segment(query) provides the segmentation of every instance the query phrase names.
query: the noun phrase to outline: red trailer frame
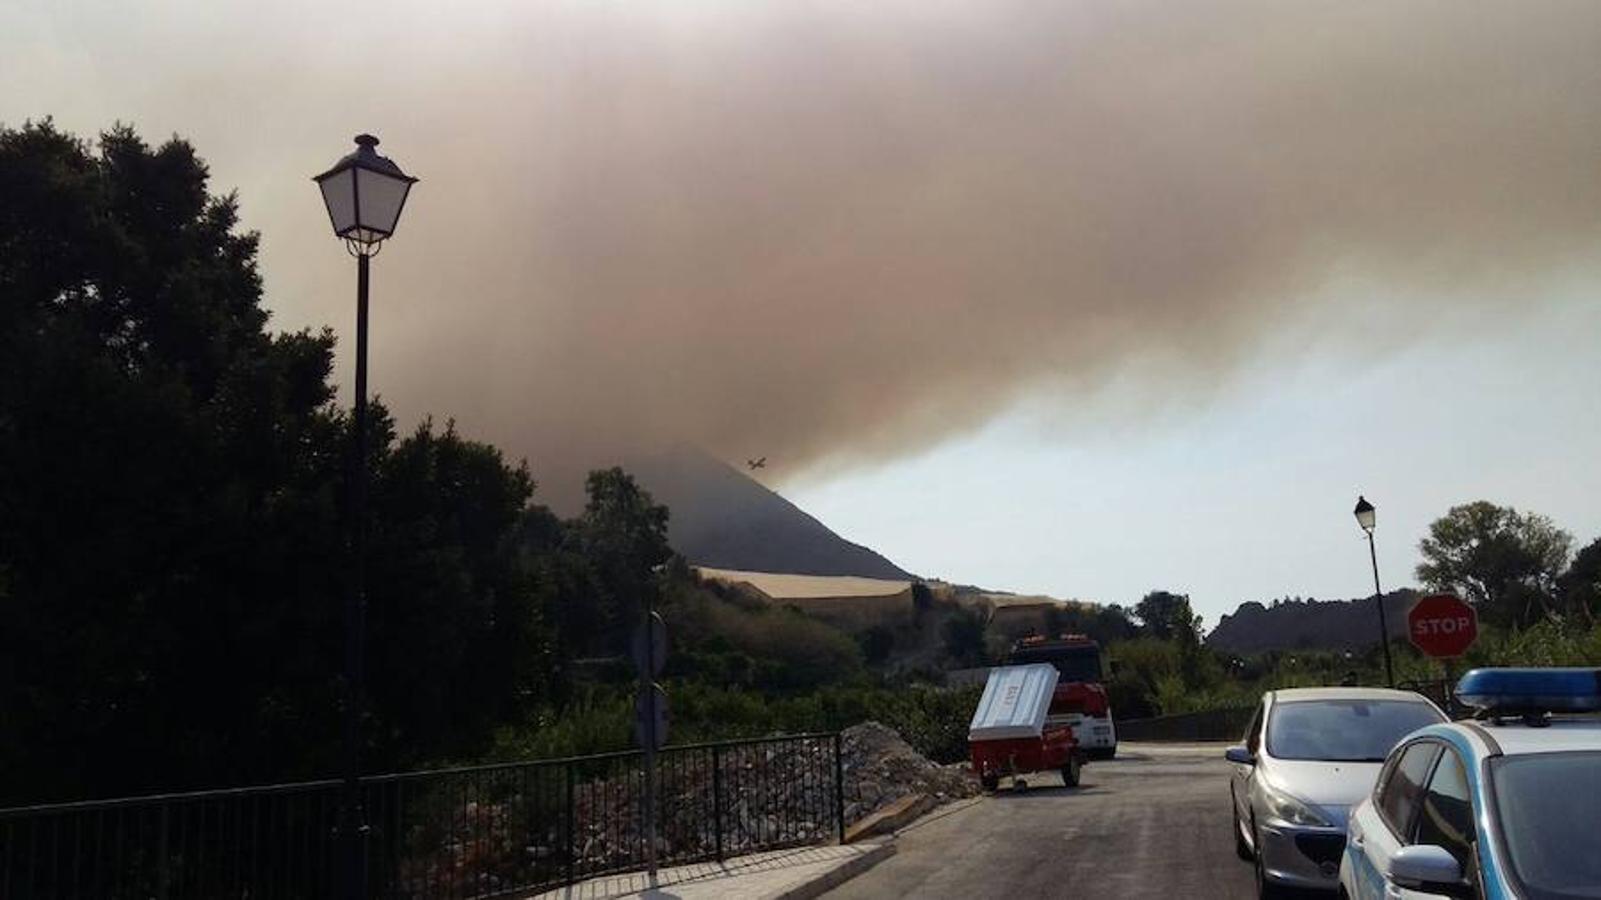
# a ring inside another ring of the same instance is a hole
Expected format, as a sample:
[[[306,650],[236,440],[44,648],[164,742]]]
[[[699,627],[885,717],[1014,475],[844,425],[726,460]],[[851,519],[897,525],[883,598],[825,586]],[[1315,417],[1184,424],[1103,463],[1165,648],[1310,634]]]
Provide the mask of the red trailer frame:
[[[1046,727],[1038,737],[1009,738],[990,740],[969,740],[973,771],[978,774],[985,791],[998,790],[1001,777],[1008,776],[1014,779],[1014,786],[1027,784],[1018,780],[1018,776],[1035,772],[1059,770],[1067,787],[1078,787],[1080,771],[1086,755],[1081,751],[1070,727]]]

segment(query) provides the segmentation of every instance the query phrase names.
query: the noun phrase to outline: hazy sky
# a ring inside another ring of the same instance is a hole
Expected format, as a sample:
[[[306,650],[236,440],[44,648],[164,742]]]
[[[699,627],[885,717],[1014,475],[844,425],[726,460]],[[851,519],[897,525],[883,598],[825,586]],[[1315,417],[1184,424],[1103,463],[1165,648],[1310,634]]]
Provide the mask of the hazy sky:
[[[1601,311],[1601,4],[1590,2],[1089,3],[928,0],[418,3],[12,2],[0,7],[0,122],[46,116],[83,135],[124,120],[153,140],[183,134],[211,164],[215,191],[239,190],[245,224],[260,230],[268,299],[277,328],[350,327],[352,272],[309,181],[365,130],[421,182],[374,274],[372,384],[407,423],[431,412],[528,458],[551,496],[571,495],[577,472],[663,441],[694,440],[729,459],[768,455],[771,479],[831,525],[919,572],[1007,588],[1129,602],[1152,586],[1191,591],[1210,622],[1241,599],[1361,594],[1368,583],[1349,508],[1360,490],[1380,504],[1386,583],[1406,581],[1424,524],[1452,503],[1482,497],[1548,513],[1585,541],[1597,534]]]

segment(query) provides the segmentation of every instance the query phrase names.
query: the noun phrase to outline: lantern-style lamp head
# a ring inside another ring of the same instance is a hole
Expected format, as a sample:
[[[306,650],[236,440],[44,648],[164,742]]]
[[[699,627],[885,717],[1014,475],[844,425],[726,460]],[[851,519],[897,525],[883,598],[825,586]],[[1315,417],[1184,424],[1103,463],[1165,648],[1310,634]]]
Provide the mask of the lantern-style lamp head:
[[[1358,501],[1353,512],[1361,528],[1368,533],[1372,533],[1376,523],[1376,510],[1374,506],[1359,495]]]
[[[354,252],[365,254],[375,252],[377,245],[393,234],[410,188],[418,179],[407,175],[391,160],[376,153],[378,138],[363,133],[355,138],[357,149],[340,160],[333,168],[314,178],[320,188],[336,235],[347,240]]]

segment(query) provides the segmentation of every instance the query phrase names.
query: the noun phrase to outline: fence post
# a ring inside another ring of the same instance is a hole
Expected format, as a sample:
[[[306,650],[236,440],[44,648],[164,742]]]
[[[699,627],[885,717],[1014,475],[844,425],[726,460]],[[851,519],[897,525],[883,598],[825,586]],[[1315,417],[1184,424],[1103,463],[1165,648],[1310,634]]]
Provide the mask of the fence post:
[[[721,794],[722,787],[721,766],[721,746],[714,744],[712,748],[712,769],[713,811],[716,857],[720,863],[724,858],[724,843]]]
[[[833,737],[835,780],[835,801],[837,821],[837,833],[839,843],[843,845],[845,841],[845,822],[843,773],[842,732],[836,732]]]
[[[570,762],[563,766],[566,774],[566,811],[565,831],[566,835],[566,867],[565,884],[572,885],[575,880],[576,852],[576,821],[574,764]]]
[[[157,889],[157,895],[160,900],[167,900],[169,895],[170,877],[169,836],[169,819],[170,803],[163,803],[161,808],[158,858]]]

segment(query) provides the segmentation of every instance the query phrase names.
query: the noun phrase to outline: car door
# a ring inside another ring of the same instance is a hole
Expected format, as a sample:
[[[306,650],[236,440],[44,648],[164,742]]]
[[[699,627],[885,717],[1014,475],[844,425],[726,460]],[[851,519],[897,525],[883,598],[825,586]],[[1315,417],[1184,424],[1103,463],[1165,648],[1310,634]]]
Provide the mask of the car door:
[[[1231,792],[1236,824],[1246,826],[1246,830],[1249,834],[1250,812],[1250,779],[1256,767],[1251,765],[1235,764],[1231,779]],[[1242,743],[1253,756],[1259,753],[1262,725],[1265,718],[1266,696],[1259,702],[1242,738]],[[1256,839],[1251,834],[1251,840]]]
[[[1482,895],[1478,861],[1476,820],[1465,762],[1455,747],[1446,746],[1434,768],[1417,815],[1410,844],[1439,846],[1451,853],[1461,866],[1465,877],[1475,896]],[[1438,896],[1401,889],[1398,895],[1403,898],[1421,898]]]
[[[1430,774],[1442,748],[1440,742],[1424,739],[1404,745],[1392,754],[1391,761],[1382,772],[1371,803],[1363,804],[1348,825],[1348,842],[1352,850],[1352,900],[1393,900],[1402,896],[1388,881],[1385,875],[1390,860],[1400,848],[1408,844]]]

